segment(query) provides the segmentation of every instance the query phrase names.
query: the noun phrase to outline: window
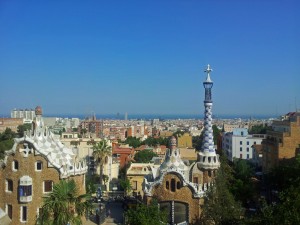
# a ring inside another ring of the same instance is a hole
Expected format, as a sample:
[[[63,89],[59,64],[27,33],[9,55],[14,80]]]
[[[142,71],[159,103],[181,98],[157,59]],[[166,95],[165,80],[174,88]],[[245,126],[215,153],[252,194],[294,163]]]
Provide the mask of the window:
[[[132,189],[135,190],[137,190],[137,181],[133,181],[132,185]]]
[[[240,147],[240,151],[242,151],[242,147]]]
[[[27,206],[21,206],[21,222],[26,222],[27,220]]]
[[[32,185],[28,185],[30,186],[19,186],[19,195],[20,197],[24,197],[31,196],[32,194]]]
[[[36,171],[41,171],[42,169],[42,162],[41,161],[37,161],[36,164]]]
[[[181,185],[179,181],[177,183],[177,189],[180,189],[181,187]]]
[[[178,224],[188,221],[188,214],[187,205],[185,203],[175,202],[174,203],[174,223],[177,224]]]
[[[208,170],[208,176],[211,177],[211,170]]]
[[[171,202],[170,201],[168,202],[161,202],[159,203],[159,207],[161,211],[165,211],[167,214],[167,220],[168,224],[187,224],[188,220],[188,206],[186,203],[176,202],[175,201]]]
[[[12,163],[13,171],[17,171],[19,168],[19,166],[18,161],[14,160]]]
[[[247,154],[247,159],[249,159],[249,154]]]
[[[242,159],[242,154],[240,154],[240,159]]]
[[[19,201],[22,202],[31,202],[32,200],[32,178],[28,176],[24,176],[20,178],[18,190],[19,194]]]
[[[6,179],[6,191],[12,192],[13,190],[13,181],[10,179]]]
[[[241,132],[241,136],[245,135],[244,134],[244,132]]]
[[[166,188],[168,191],[169,187],[169,181],[166,181]]]
[[[198,183],[198,177],[194,177],[193,179],[193,183],[199,184]]]
[[[256,141],[253,143],[256,144]]]
[[[242,145],[242,141],[240,141],[240,145]]]
[[[247,141],[247,145],[249,145],[249,141]]]
[[[175,192],[175,179],[171,179],[171,191],[174,192]]]
[[[44,192],[52,192],[53,185],[53,181],[49,180],[45,180],[47,181],[44,181]]]
[[[6,212],[10,219],[12,219],[12,205],[8,204],[7,205],[7,212]]]
[[[247,152],[249,152],[249,147],[247,147]]]

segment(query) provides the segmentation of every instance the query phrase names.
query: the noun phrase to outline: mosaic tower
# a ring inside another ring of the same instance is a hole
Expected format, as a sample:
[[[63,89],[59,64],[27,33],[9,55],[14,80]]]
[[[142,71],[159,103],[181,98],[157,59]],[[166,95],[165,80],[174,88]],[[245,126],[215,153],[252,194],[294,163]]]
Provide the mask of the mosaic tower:
[[[218,168],[220,164],[219,161],[219,156],[216,154],[214,146],[213,134],[212,123],[212,104],[213,106],[212,97],[212,92],[213,82],[210,77],[210,72],[211,74],[212,70],[208,64],[207,69],[204,70],[207,74],[206,80],[202,83],[205,89],[205,96],[204,105],[205,109],[204,116],[204,129],[202,147],[200,153],[198,153],[198,162],[200,163],[200,167],[206,169],[214,169]]]

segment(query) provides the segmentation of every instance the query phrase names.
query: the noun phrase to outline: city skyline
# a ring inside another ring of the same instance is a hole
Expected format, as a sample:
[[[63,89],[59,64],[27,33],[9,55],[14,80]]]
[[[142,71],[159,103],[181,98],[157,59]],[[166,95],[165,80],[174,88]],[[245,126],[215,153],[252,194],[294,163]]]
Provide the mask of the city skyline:
[[[88,2],[75,1],[49,2],[30,1],[32,2],[10,1],[0,3],[0,74],[3,85],[0,92],[0,115],[9,114],[13,108],[34,108],[40,104],[46,114],[86,115],[93,111],[98,115],[107,114],[141,114],[174,115],[178,114],[203,115],[203,106],[204,92],[202,84],[206,76],[204,70],[209,63],[213,70],[211,77],[214,82],[213,91],[213,115],[280,115],[300,108],[300,66],[298,62],[300,55],[300,3],[295,0],[283,1],[233,1],[224,2],[173,1],[147,2],[133,1],[117,1],[113,3],[92,1]]]

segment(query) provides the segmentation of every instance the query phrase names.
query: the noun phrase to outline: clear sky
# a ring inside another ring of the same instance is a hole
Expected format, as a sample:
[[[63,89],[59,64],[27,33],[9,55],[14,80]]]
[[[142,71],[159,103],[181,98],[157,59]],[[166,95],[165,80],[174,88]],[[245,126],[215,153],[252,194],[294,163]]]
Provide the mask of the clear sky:
[[[231,114],[239,115],[280,114],[295,110],[296,104],[300,109],[300,1],[296,0],[220,0],[210,1],[200,0],[118,1],[98,1],[68,0],[28,1],[0,0],[0,114],[9,114],[12,108],[34,108],[38,105],[42,106],[46,114],[86,114],[93,111],[97,114],[117,113],[182,114],[203,114],[204,89],[202,83],[205,78],[204,68],[209,63],[213,70],[211,77],[214,82],[213,93],[213,113],[218,115]]]

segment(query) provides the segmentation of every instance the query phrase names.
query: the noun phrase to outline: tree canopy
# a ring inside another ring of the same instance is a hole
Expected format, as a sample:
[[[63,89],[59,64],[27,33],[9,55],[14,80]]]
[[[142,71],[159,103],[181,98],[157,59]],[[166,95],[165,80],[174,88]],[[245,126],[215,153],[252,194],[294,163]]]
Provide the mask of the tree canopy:
[[[13,138],[17,137],[16,136],[16,133],[11,130],[10,128],[6,128],[6,130],[2,133],[0,133],[0,159],[3,159],[5,151],[10,150],[13,146],[14,143]]]
[[[157,154],[151,150],[145,149],[146,150],[139,151],[139,152],[135,154],[134,159],[137,163],[146,163],[150,162],[150,161],[153,157],[157,156]]]
[[[197,224],[214,224],[218,225],[223,224],[239,224],[244,213],[240,202],[236,201],[233,195],[230,191],[230,187],[233,177],[232,175],[233,171],[229,166],[224,158],[221,162],[221,166],[217,172],[217,176],[216,176],[214,185],[209,188],[204,199],[205,200],[201,217]]]
[[[17,129],[17,133],[19,137],[23,137],[24,136],[24,132],[31,129],[31,124],[30,124],[26,123],[28,124],[23,124],[18,126]]]
[[[136,208],[129,209],[125,214],[125,224],[128,225],[160,225],[167,224],[167,214],[166,212],[159,209],[157,201],[153,200],[150,205],[140,204],[138,204]]]
[[[249,131],[248,130],[249,134],[266,134],[267,130],[270,130],[271,128],[264,124],[260,124],[258,125],[253,125]]]

